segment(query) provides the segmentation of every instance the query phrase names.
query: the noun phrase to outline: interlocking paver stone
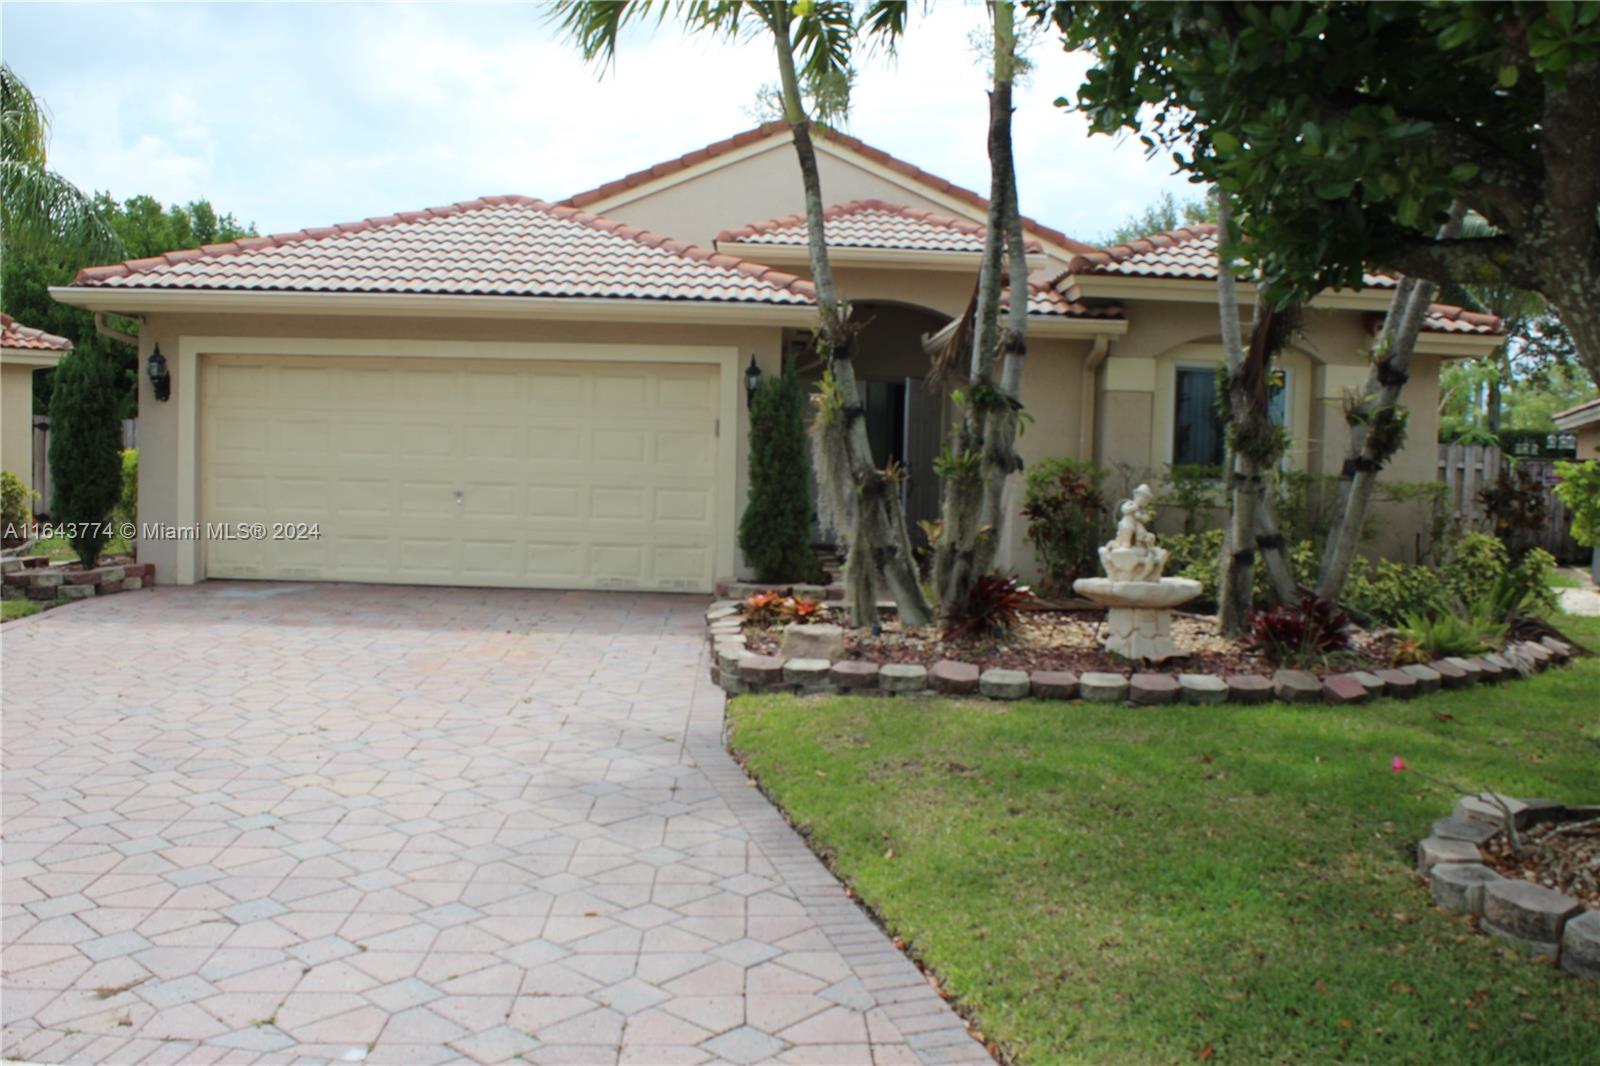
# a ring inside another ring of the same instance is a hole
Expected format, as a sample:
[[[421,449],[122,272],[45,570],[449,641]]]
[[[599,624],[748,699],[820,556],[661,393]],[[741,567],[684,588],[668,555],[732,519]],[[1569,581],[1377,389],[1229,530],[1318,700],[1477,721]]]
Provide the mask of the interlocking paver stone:
[[[5,703],[2,789],[8,818],[6,968],[27,978],[4,995],[5,1052],[73,1066],[111,1062],[533,1063],[980,1062],[985,1054],[915,969],[852,902],[721,748],[722,693],[710,684],[703,599],[689,596],[265,583],[214,583],[93,599],[6,625],[4,647]],[[878,690],[876,665],[834,663],[832,684]],[[133,631],[164,653],[129,657],[122,642]],[[129,992],[100,1004],[94,988],[144,978]],[[134,1024],[114,1025],[119,1002]]]

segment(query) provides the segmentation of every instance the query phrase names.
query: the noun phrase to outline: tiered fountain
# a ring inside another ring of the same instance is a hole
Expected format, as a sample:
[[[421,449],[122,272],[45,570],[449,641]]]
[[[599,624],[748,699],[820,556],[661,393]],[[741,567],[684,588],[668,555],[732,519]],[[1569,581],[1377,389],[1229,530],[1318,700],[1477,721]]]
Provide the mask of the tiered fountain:
[[[1078,579],[1073,586],[1077,593],[1108,608],[1104,647],[1107,651],[1131,659],[1160,662],[1177,654],[1170,635],[1171,609],[1197,597],[1203,589],[1199,582],[1191,579],[1161,576],[1169,553],[1157,546],[1146,525],[1154,519],[1150,486],[1142,484],[1134,489],[1132,498],[1122,503],[1115,537],[1098,550],[1107,577]]]

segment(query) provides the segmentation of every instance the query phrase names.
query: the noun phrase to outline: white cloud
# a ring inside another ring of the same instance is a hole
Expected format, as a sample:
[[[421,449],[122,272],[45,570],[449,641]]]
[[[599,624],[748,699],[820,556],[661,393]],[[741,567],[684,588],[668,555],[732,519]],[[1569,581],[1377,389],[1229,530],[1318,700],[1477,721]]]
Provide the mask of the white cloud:
[[[6,4],[0,10],[3,56],[49,104],[55,117],[52,164],[83,187],[178,202],[202,196],[271,233],[505,191],[557,198],[718,140],[751,125],[747,112],[759,85],[775,80],[770,49],[761,43],[687,38],[669,29],[631,33],[604,78],[559,40],[535,5],[231,5],[49,6]],[[864,61],[849,130],[866,141],[958,183],[987,194],[985,73],[967,38],[983,17],[981,6],[943,3],[914,18],[897,59]],[[1071,234],[1092,240],[1163,192],[1188,189],[1164,162],[1146,160],[1140,144],[1087,135],[1084,120],[1052,105],[1077,85],[1085,64],[1046,35],[1034,48],[1035,71],[1018,93],[1015,139],[1024,211]]]

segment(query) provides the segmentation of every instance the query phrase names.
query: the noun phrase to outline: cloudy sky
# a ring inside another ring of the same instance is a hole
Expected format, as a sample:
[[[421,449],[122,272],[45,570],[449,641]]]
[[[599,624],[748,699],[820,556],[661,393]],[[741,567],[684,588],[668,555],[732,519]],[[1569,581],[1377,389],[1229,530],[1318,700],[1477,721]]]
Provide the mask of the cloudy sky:
[[[34,4],[9,1],[0,6],[0,55],[46,102],[53,117],[52,166],[83,188],[178,202],[202,197],[271,233],[502,193],[520,193],[556,199],[749,128],[758,87],[775,79],[770,51],[758,44],[683,37],[665,29],[634,33],[603,78],[560,41],[538,5],[520,4]],[[848,130],[865,141],[979,192],[987,188],[985,76],[968,39],[982,21],[982,5],[941,0],[915,21],[897,59],[864,62]],[[1071,235],[1093,240],[1165,191],[1193,192],[1165,161],[1146,159],[1138,142],[1088,136],[1082,119],[1053,107],[1053,99],[1077,86],[1084,62],[1045,37],[1033,47],[1034,73],[1020,96],[1015,135],[1024,212]]]

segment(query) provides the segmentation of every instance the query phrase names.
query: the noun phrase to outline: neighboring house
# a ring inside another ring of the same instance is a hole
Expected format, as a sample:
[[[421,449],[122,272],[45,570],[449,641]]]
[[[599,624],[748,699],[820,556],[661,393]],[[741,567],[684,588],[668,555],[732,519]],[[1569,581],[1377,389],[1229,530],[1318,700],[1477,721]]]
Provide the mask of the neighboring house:
[[[141,379],[141,521],[174,525],[176,537],[144,540],[140,555],[179,583],[212,576],[544,587],[703,590],[740,568],[733,535],[746,493],[745,366],[775,372],[786,353],[817,373],[799,174],[787,127],[772,123],[555,204],[511,196],[188,251],[85,271],[56,297],[79,306],[140,316],[141,366],[158,345],[171,368],[171,400],[159,404]],[[1091,457],[1157,476],[1165,463],[1215,454],[1201,375],[1221,359],[1206,231],[1198,228],[1103,252],[1030,220],[1030,344],[1023,400],[1033,417],[1019,445],[1026,461],[1054,455]],[[837,132],[816,136],[836,274],[860,330],[855,358],[878,460],[898,459],[909,469],[908,511],[929,518],[937,505],[932,467],[947,405],[924,388],[929,349],[972,297],[986,211],[983,199]],[[1373,324],[1389,295],[1377,288],[1319,298],[1290,359],[1283,416],[1296,442],[1292,463],[1337,471],[1344,442],[1338,391],[1363,380]],[[1492,351],[1497,321],[1442,307],[1430,318],[1404,399],[1412,409],[1411,444],[1396,460],[1394,477],[1433,480],[1438,361]],[[315,523],[317,538],[191,539],[197,524]],[[1000,564],[1032,570],[1020,522],[1011,522]]]
[[[33,423],[33,376],[36,370],[52,368],[72,349],[72,341],[18,323],[9,315],[0,313],[0,468],[15,475],[30,489],[34,488]]]
[[[1600,399],[1594,399],[1556,413],[1553,417],[1556,427],[1561,431],[1574,434],[1576,441],[1576,457],[1579,461],[1600,459]]]

